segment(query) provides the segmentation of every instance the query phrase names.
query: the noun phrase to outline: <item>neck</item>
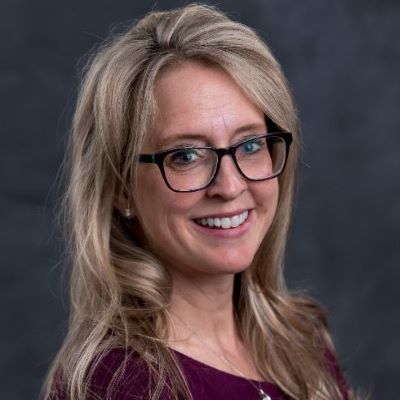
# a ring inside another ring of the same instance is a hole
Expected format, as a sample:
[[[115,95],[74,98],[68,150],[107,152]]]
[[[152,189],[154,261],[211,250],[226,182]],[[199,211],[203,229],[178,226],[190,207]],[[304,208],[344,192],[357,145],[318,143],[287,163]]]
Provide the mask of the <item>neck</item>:
[[[240,340],[235,320],[233,301],[233,291],[234,275],[230,275],[207,277],[196,277],[195,282],[192,278],[188,279],[182,275],[173,276],[173,287],[170,310],[171,316],[170,342],[173,348],[174,344],[182,341],[190,343],[190,335],[188,331],[188,326],[196,332],[201,337],[208,341],[210,345],[218,348],[227,347],[236,347]]]
[[[244,377],[259,380],[263,379],[255,368],[251,355],[241,339],[235,318],[233,299],[234,275],[226,275],[206,277],[192,276],[188,279],[181,275],[177,276],[173,276],[173,288],[170,309],[170,321],[168,343],[170,347],[215,368]]]

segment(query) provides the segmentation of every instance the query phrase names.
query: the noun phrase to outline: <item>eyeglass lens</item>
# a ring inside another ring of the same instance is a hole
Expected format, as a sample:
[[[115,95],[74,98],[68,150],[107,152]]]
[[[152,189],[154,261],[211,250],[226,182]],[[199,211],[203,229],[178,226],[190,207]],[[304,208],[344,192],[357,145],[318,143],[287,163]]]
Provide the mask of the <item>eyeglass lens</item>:
[[[188,191],[197,190],[208,185],[213,178],[218,164],[218,156],[216,152],[211,149],[201,148],[182,148],[168,154],[164,160],[164,168],[165,176],[169,184],[174,190],[183,191]],[[266,137],[258,137],[244,142],[235,149],[235,155],[238,167],[243,175],[250,180],[264,180],[270,178],[279,174],[283,168],[286,157],[286,144],[283,138],[276,136]]]

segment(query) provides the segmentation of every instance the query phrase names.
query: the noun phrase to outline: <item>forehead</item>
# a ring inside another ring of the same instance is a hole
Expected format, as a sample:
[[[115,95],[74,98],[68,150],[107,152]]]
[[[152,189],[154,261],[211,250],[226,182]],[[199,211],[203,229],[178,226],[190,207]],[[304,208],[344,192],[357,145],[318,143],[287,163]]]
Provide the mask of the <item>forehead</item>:
[[[264,113],[251,101],[236,83],[222,68],[192,61],[188,61],[164,71],[156,82],[154,94],[157,106],[157,112],[153,132],[153,143],[158,144],[166,141],[170,138],[182,135],[187,136],[191,134],[195,136],[202,135],[211,140],[222,138],[233,133],[244,126],[254,125],[255,129],[261,130],[265,129]]]

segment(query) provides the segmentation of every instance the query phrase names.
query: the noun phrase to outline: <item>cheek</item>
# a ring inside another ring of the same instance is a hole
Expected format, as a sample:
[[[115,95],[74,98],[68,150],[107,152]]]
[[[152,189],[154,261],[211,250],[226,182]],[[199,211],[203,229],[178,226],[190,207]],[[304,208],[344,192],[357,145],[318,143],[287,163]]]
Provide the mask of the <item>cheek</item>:
[[[279,192],[279,187],[278,182],[275,178],[274,180],[263,182],[261,182],[260,186],[256,187],[256,189],[253,193],[256,198],[257,203],[270,210],[275,210],[278,202]]]
[[[273,186],[271,189],[271,201],[273,202],[274,208],[274,214],[275,214],[278,203],[279,197],[279,184],[277,179],[275,179],[274,182]]]
[[[279,187],[278,180],[276,179],[273,186],[272,186],[270,195],[271,199],[271,207],[272,213],[271,218],[271,222],[273,221],[276,213],[279,199]]]
[[[154,174],[147,174],[147,177],[139,177],[138,182],[138,187],[136,191],[136,211],[137,218],[145,235],[150,241],[159,239],[160,234],[170,231],[176,230],[181,223],[190,219],[191,211],[198,201],[199,194],[195,193],[176,193],[168,188],[161,177]]]
[[[157,222],[162,214],[160,207],[163,205],[160,202],[161,195],[160,190],[162,190],[162,178],[157,176],[158,171],[148,168],[145,172],[140,170],[138,172],[137,185],[134,190],[133,194],[134,200],[134,209],[136,220],[142,234],[147,242],[151,239],[154,226],[158,226],[162,221]]]
[[[263,218],[263,222],[264,228],[268,231],[274,219],[276,212],[278,203],[279,193],[279,188],[277,179],[272,181],[266,182],[260,186],[258,191],[254,194],[261,214]]]

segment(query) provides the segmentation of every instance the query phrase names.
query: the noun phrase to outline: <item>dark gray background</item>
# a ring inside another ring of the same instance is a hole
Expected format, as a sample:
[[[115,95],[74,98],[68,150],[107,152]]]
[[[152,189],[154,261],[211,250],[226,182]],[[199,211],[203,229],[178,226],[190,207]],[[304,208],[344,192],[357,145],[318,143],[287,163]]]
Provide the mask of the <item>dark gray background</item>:
[[[400,376],[399,320],[400,242],[400,184],[399,80],[400,64],[400,2],[396,0],[335,0],[248,0],[218,2],[221,8],[258,30],[271,46],[286,72],[298,102],[304,137],[304,151],[296,216],[287,259],[287,277],[291,287],[304,289],[321,301],[331,312],[331,326],[342,362],[352,384],[365,389],[372,388],[375,399],[398,399],[398,380]],[[58,1],[2,0],[0,6],[1,69],[0,73],[1,119],[0,171],[1,177],[1,291],[2,317],[0,369],[1,399],[35,399],[50,362],[64,337],[67,317],[65,293],[60,282],[64,269],[62,247],[55,225],[54,209],[56,180],[61,163],[67,129],[76,94],[78,59],[105,36],[114,22],[126,22],[142,15],[154,6],[153,2],[89,0]],[[164,1],[155,3],[161,9],[184,5],[183,1]]]

